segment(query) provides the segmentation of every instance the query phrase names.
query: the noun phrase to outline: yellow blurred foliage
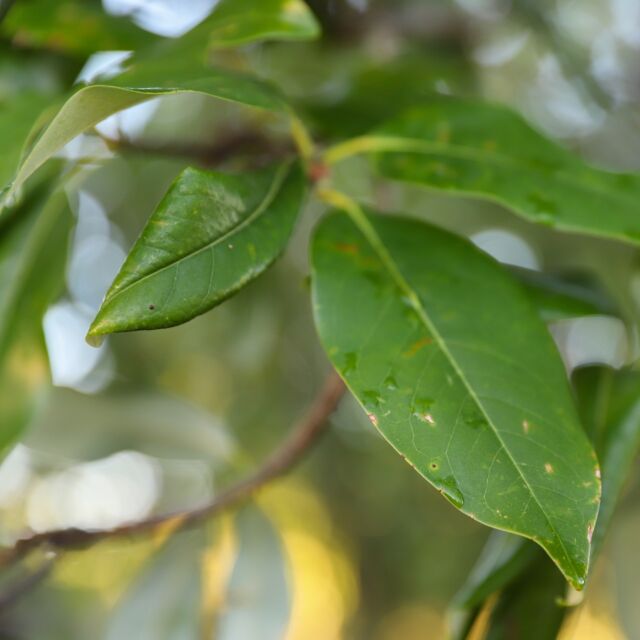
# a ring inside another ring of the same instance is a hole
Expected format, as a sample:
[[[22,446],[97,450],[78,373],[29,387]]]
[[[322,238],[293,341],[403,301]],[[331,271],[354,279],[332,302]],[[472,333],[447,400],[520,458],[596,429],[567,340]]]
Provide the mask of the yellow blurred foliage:
[[[405,640],[423,638],[438,639],[447,637],[445,622],[442,613],[425,604],[413,604],[396,609],[382,621],[375,636],[375,640]]]
[[[285,640],[338,640],[344,637],[344,626],[357,607],[359,596],[358,585],[354,567],[344,543],[336,538],[328,511],[317,494],[307,487],[294,481],[286,481],[272,487],[263,493],[258,500],[259,504],[278,527],[289,563],[289,570],[292,593],[292,612]]]

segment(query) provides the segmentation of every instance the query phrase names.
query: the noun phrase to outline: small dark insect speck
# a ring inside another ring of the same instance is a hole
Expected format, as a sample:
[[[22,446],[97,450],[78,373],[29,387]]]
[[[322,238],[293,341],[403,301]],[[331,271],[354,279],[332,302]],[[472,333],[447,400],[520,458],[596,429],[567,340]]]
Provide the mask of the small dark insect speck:
[[[154,304],[150,304],[148,307],[148,309],[153,311],[154,309],[155,311],[155,306]]]

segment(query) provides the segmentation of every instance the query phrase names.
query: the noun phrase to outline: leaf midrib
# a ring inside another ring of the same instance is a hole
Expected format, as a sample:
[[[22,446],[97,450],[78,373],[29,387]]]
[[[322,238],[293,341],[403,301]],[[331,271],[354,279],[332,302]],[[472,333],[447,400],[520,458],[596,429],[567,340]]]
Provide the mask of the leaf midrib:
[[[492,429],[495,436],[541,511],[553,532],[574,572],[576,578],[582,577],[556,528],[540,502],[537,495],[514,459],[491,418],[487,413],[481,401],[467,380],[454,357],[447,347],[446,342],[428,316],[417,294],[405,279],[377,232],[359,205],[354,202],[354,209],[348,212],[393,278],[410,301],[412,306],[425,327],[433,336],[436,342],[445,355],[471,397]]]
[[[225,242],[228,238],[239,233],[246,227],[253,223],[257,218],[261,216],[272,203],[279,192],[286,178],[290,171],[291,165],[286,163],[275,172],[274,179],[262,200],[250,214],[222,235],[212,241],[207,243],[195,251],[188,253],[173,260],[162,267],[151,272],[131,282],[121,289],[117,291],[111,296],[106,297],[105,304],[111,304],[114,300],[134,286],[138,286],[149,278],[154,277],[184,260],[190,259],[205,251],[209,250],[221,243]]]
[[[373,140],[377,138],[383,142],[397,147],[393,149],[387,148],[387,152],[406,153],[441,154],[475,161],[490,162],[497,165],[513,167],[530,172],[542,172],[533,165],[529,165],[526,161],[502,154],[495,151],[483,150],[477,150],[472,147],[447,143],[441,143],[404,136],[392,136],[383,135],[366,137],[362,140]],[[582,191],[589,192],[635,207],[638,203],[631,198],[617,192],[586,182],[577,179],[566,173],[561,168],[551,178]],[[590,171],[594,169],[586,165],[580,169],[585,169]],[[376,152],[375,148],[370,152]]]

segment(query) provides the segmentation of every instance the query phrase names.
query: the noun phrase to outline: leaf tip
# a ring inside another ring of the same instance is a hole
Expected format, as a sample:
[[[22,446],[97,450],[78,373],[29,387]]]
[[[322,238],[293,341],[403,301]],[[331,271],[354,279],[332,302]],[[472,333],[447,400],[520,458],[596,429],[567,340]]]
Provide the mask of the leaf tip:
[[[85,341],[91,346],[97,348],[101,346],[109,332],[104,326],[102,322],[97,317],[91,325],[85,337]]]

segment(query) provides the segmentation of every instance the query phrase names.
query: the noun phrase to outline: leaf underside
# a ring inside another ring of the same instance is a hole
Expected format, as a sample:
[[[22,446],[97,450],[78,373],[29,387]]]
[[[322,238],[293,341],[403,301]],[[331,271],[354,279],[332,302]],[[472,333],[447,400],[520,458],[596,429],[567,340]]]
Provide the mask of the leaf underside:
[[[285,109],[285,104],[278,92],[268,85],[249,76],[226,70],[210,68],[204,61],[204,47],[197,38],[195,42],[171,42],[159,49],[157,55],[142,56],[131,63],[126,71],[114,78],[80,88],[68,98],[42,131],[20,163],[13,179],[0,202],[0,207],[10,201],[24,183],[49,159],[75,137],[94,126],[115,113],[160,96],[183,93],[198,93],[216,98],[270,111],[281,112]]]
[[[587,573],[591,536],[598,509],[600,486],[595,456],[580,426],[561,361],[549,334],[521,290],[501,266],[460,237],[419,222],[395,217],[367,215],[377,247],[345,215],[332,215],[317,228],[312,249],[314,313],[321,340],[331,360],[378,429],[406,461],[461,510],[484,524],[533,539],[546,550],[570,582],[580,589]]]
[[[306,182],[299,164],[287,164],[255,173],[237,176],[189,168],[180,174],[151,217],[108,292],[101,308],[89,331],[91,337],[115,332],[170,327],[184,322],[214,307],[261,274],[282,252],[292,232],[306,193]]]

